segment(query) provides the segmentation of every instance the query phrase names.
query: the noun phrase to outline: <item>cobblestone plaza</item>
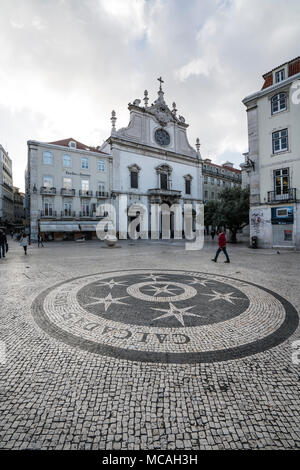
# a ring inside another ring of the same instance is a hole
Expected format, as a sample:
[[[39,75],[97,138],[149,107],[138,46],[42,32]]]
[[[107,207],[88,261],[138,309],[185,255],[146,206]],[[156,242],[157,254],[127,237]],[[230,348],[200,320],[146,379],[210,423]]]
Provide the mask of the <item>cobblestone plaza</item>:
[[[6,449],[158,449],[162,450],[237,449],[297,449],[300,443],[299,422],[299,368],[295,343],[299,338],[298,312],[300,303],[299,282],[300,253],[292,251],[252,250],[241,244],[228,246],[232,263],[225,264],[221,254],[217,263],[210,262],[217,246],[208,241],[202,251],[186,251],[183,241],[119,241],[119,248],[105,248],[101,242],[76,243],[72,242],[49,243],[43,248],[30,246],[26,257],[17,243],[11,240],[7,257],[0,260],[1,319],[0,410],[0,447]]]

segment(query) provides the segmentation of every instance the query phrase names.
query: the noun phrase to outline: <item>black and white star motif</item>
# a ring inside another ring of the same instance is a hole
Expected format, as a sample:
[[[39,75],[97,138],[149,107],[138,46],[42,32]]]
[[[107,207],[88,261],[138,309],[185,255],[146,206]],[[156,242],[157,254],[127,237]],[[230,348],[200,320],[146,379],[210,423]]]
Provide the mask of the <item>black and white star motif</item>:
[[[161,287],[153,286],[149,286],[149,288],[144,290],[153,291],[155,291],[153,295],[154,296],[156,296],[160,294],[166,294],[175,295],[177,294],[171,291],[181,289],[180,287],[175,287],[177,286],[172,287],[169,289],[170,284],[167,284]]]
[[[190,283],[188,284],[198,284],[203,286],[206,287],[207,283],[214,283],[214,281],[209,280],[205,279],[201,279],[193,278],[193,280],[188,282]]]
[[[106,282],[102,281],[97,284],[99,286],[107,286],[111,289],[116,286],[122,286],[126,285],[126,282],[124,281],[118,282],[113,279],[109,280],[111,281]]]
[[[166,313],[160,316],[153,319],[152,321],[155,321],[164,318],[169,317],[173,317],[173,316],[185,327],[183,315],[198,317],[198,318],[201,316],[191,313],[187,313],[187,311],[195,307],[196,306],[192,306],[184,308],[178,308],[174,305],[171,303],[169,303],[169,309],[164,309],[154,308],[152,307],[153,310],[157,310],[162,312],[166,312]]]
[[[143,279],[147,279],[145,280],[149,279],[153,281],[155,284],[157,281],[157,279],[164,279],[164,276],[160,276],[158,275],[156,276],[152,274],[149,274],[151,275],[141,278]]]
[[[107,311],[111,304],[118,304],[129,305],[124,302],[121,302],[121,298],[122,299],[129,297],[127,296],[116,298],[112,298],[112,296],[110,292],[105,298],[94,297],[90,297],[96,301],[91,303],[85,305],[85,306],[89,306],[101,304],[104,304],[105,311]]]
[[[224,300],[230,303],[235,305],[235,304],[232,299],[241,300],[246,300],[244,299],[239,297],[235,297],[231,296],[235,293],[232,292],[226,293],[215,292],[217,291],[212,290],[213,294],[200,294],[203,295],[209,296],[213,297],[209,300],[209,302],[217,300]]]

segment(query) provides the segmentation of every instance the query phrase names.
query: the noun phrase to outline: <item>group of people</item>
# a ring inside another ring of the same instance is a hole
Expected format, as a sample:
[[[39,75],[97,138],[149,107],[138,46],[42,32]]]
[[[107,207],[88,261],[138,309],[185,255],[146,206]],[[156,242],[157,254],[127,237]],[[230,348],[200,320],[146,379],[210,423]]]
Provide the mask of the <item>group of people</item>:
[[[5,258],[9,248],[6,233],[2,230],[0,230],[0,258]],[[18,237],[18,239],[20,246],[22,246],[24,250],[24,254],[27,255],[28,239],[27,235],[24,233]]]

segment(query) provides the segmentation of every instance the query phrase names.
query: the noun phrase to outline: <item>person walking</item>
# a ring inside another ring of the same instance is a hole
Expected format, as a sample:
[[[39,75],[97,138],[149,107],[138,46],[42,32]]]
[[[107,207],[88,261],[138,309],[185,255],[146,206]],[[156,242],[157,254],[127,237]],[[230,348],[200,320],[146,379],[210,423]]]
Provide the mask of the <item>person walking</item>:
[[[7,240],[6,235],[1,229],[0,231],[0,258],[3,257],[4,259],[6,252]]]
[[[44,247],[43,240],[44,242],[43,237],[40,233],[38,236],[38,248],[41,244],[42,247]]]
[[[25,233],[23,233],[21,237],[20,244],[20,246],[23,246],[24,250],[24,254],[27,255],[27,251],[28,241],[27,237]]]
[[[214,228],[213,230],[212,228],[211,232],[211,236],[212,240],[214,240],[215,234],[216,233]]]
[[[215,258],[212,259],[213,262],[217,262],[218,256],[222,250],[226,257],[226,259],[225,263],[230,263],[230,261],[226,248],[226,237],[225,232],[220,229],[219,229],[217,233],[218,233],[218,244],[219,246],[216,252]]]

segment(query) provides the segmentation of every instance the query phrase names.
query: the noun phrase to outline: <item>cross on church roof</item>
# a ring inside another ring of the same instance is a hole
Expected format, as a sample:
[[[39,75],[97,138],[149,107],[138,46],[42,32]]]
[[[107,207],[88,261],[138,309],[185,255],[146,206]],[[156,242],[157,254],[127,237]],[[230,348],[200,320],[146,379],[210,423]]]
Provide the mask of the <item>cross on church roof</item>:
[[[162,85],[161,87],[162,83],[164,83],[163,79],[161,78],[163,77],[160,77],[157,79],[160,83],[160,92],[162,89]]]

